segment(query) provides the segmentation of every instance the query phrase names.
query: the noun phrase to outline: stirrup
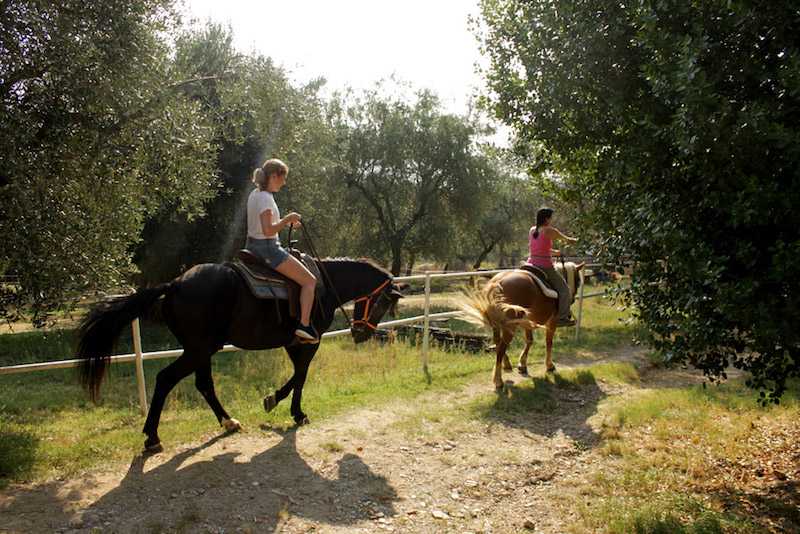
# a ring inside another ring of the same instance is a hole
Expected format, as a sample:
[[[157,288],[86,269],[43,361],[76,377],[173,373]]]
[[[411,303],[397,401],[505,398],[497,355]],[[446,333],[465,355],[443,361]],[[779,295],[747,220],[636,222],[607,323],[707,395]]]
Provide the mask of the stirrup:
[[[299,324],[294,333],[296,338],[302,343],[319,343],[319,337],[316,332],[313,326],[310,325],[307,327]]]
[[[574,326],[576,325],[576,321],[573,317],[570,317],[566,318],[560,318],[557,322],[556,326],[559,327],[569,327]]]

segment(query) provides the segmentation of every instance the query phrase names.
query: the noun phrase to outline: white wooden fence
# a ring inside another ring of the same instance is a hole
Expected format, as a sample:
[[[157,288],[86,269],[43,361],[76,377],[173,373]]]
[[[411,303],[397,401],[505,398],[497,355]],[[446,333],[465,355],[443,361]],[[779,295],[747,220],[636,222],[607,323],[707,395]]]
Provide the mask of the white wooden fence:
[[[424,315],[379,323],[378,328],[388,328],[408,324],[423,322],[423,330],[421,354],[422,370],[428,376],[429,327],[431,320],[459,317],[463,312],[453,311],[430,314],[431,280],[482,277],[502,272],[509,269],[498,269],[498,270],[445,273],[426,272],[420,275],[394,277],[397,282],[424,281]],[[142,348],[139,319],[132,321],[132,333],[134,353],[111,356],[110,363],[135,362],[139,398],[142,414],[146,416],[147,410],[146,388],[143,364],[144,360],[151,360],[176,357],[183,353],[182,349],[147,352],[143,352]],[[81,361],[80,359],[63,360],[0,367],[0,375],[77,367]],[[584,299],[605,295],[605,291],[584,294],[584,275],[582,270],[580,274],[581,282],[577,297],[578,303],[575,331],[575,339],[579,340],[583,303]],[[349,329],[325,332],[321,338],[327,338],[349,334]],[[232,345],[225,345],[220,352],[228,352],[242,350]]]

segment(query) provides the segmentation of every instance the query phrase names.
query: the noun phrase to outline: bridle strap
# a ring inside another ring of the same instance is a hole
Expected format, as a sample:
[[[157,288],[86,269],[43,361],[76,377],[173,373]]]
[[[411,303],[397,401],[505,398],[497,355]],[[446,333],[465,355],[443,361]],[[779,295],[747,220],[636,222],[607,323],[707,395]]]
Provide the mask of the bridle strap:
[[[373,324],[369,321],[370,315],[370,306],[372,302],[372,298],[377,294],[380,294],[383,290],[391,281],[391,279],[387,279],[369,294],[354,300],[354,304],[357,304],[362,301],[366,300],[366,301],[362,319],[354,319],[351,326],[360,325],[365,325],[372,330],[377,330],[377,324]]]

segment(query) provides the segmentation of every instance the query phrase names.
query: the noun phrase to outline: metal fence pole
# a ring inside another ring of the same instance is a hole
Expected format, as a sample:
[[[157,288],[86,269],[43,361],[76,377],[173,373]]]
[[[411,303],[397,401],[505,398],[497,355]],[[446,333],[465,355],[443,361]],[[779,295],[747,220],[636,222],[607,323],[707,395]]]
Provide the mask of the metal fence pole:
[[[423,372],[430,381],[430,377],[428,367],[429,331],[430,319],[430,308],[431,276],[429,271],[425,271],[424,302],[423,336],[422,343],[422,354]]]
[[[580,270],[579,273],[580,282],[579,286],[579,305],[576,323],[575,334],[575,340],[578,341],[580,336],[580,330],[582,317],[582,313],[584,297],[584,285],[585,281],[584,277],[583,270]]]
[[[145,379],[143,367],[143,357],[141,340],[139,319],[137,318],[132,323],[132,334],[135,356],[136,374],[141,411],[143,416],[147,416],[147,404]]]

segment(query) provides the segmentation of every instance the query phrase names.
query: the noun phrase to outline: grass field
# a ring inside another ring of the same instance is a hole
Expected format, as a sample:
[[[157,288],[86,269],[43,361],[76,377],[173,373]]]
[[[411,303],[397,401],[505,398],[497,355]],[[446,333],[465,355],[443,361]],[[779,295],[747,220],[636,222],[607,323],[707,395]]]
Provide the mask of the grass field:
[[[92,405],[77,384],[75,369],[68,369],[0,376],[0,484],[69,475],[89,468],[126,459],[142,446],[141,418],[133,364],[120,364],[111,366],[99,406]],[[434,347],[430,355],[430,385],[421,371],[419,350],[409,341],[383,345],[372,342],[356,347],[348,337],[325,340],[314,360],[304,392],[303,409],[313,419],[329,417],[353,407],[377,405],[391,399],[411,398],[425,391],[455,389],[492,369],[492,357]],[[212,359],[216,390],[227,411],[251,428],[263,423],[289,426],[291,422],[286,401],[270,414],[264,414],[260,401],[266,393],[283,384],[293,370],[283,350],[225,352]],[[201,433],[218,431],[216,420],[189,377],[170,393],[159,432],[164,443],[175,444],[198,438]],[[559,332],[557,341],[558,353],[564,355],[611,350],[630,339],[633,328],[622,321],[623,315],[615,308],[597,299],[587,301],[582,342],[575,344],[572,330]],[[48,332],[29,332],[0,336],[0,365],[19,363],[63,359],[72,353],[74,331],[60,330]],[[147,351],[175,348],[175,340],[163,326],[142,324],[143,348]],[[145,361],[145,378],[150,398],[157,373],[171,360]],[[116,352],[131,352],[130,333],[126,330]],[[449,321],[454,330],[474,330],[474,326],[458,321]],[[419,315],[420,308],[403,308],[401,316]],[[542,359],[540,339],[531,361]],[[512,353],[519,351],[518,339]]]
[[[787,525],[800,525],[800,509],[795,484],[800,464],[800,402],[795,382],[779,406],[759,407],[756,394],[734,379],[720,386],[704,387],[679,380],[660,382],[642,376],[643,369],[626,360],[595,363],[600,357],[626,351],[637,328],[628,321],[627,313],[600,299],[586,301],[581,342],[575,342],[573,329],[557,332],[556,358],[585,362],[585,367],[534,378],[515,388],[510,398],[499,398],[490,391],[491,356],[432,347],[429,383],[421,371],[419,351],[411,339],[383,345],[373,342],[356,347],[349,338],[326,340],[313,362],[304,393],[304,411],[316,422],[361,407],[380,408],[391,403],[444,394],[477,382],[487,385],[475,398],[459,406],[429,403],[423,412],[406,417],[394,425],[399,432],[448,438],[481,422],[525,418],[527,413],[549,413],[562,390],[580,395],[597,389],[598,382],[621,385],[623,394],[603,396],[593,410],[602,421],[597,444],[591,447],[596,468],[587,479],[570,481],[553,494],[558,506],[576,517],[573,532],[703,533],[785,531]],[[143,438],[133,365],[113,365],[99,407],[90,404],[78,386],[74,369],[0,376],[0,488],[12,483],[76,476],[86,470],[128,462],[141,448]],[[282,350],[223,353],[213,359],[217,393],[227,409],[253,433],[263,424],[284,429],[292,425],[287,401],[267,416],[260,405],[263,395],[286,381],[292,367]],[[220,432],[216,421],[189,377],[171,392],[159,432],[168,449]],[[68,357],[71,352],[71,330],[0,335],[0,365]],[[145,350],[173,348],[175,341],[163,327],[146,323],[142,329]],[[170,360],[144,362],[149,396],[157,374]],[[542,335],[537,335],[530,366],[534,373],[542,363]],[[456,330],[476,330],[469,324],[451,320],[447,325]],[[406,307],[402,316],[421,314],[419,307]],[[117,352],[130,352],[129,333]],[[518,338],[509,354],[514,358],[522,345]],[[335,452],[341,445],[331,441],[329,449]]]

